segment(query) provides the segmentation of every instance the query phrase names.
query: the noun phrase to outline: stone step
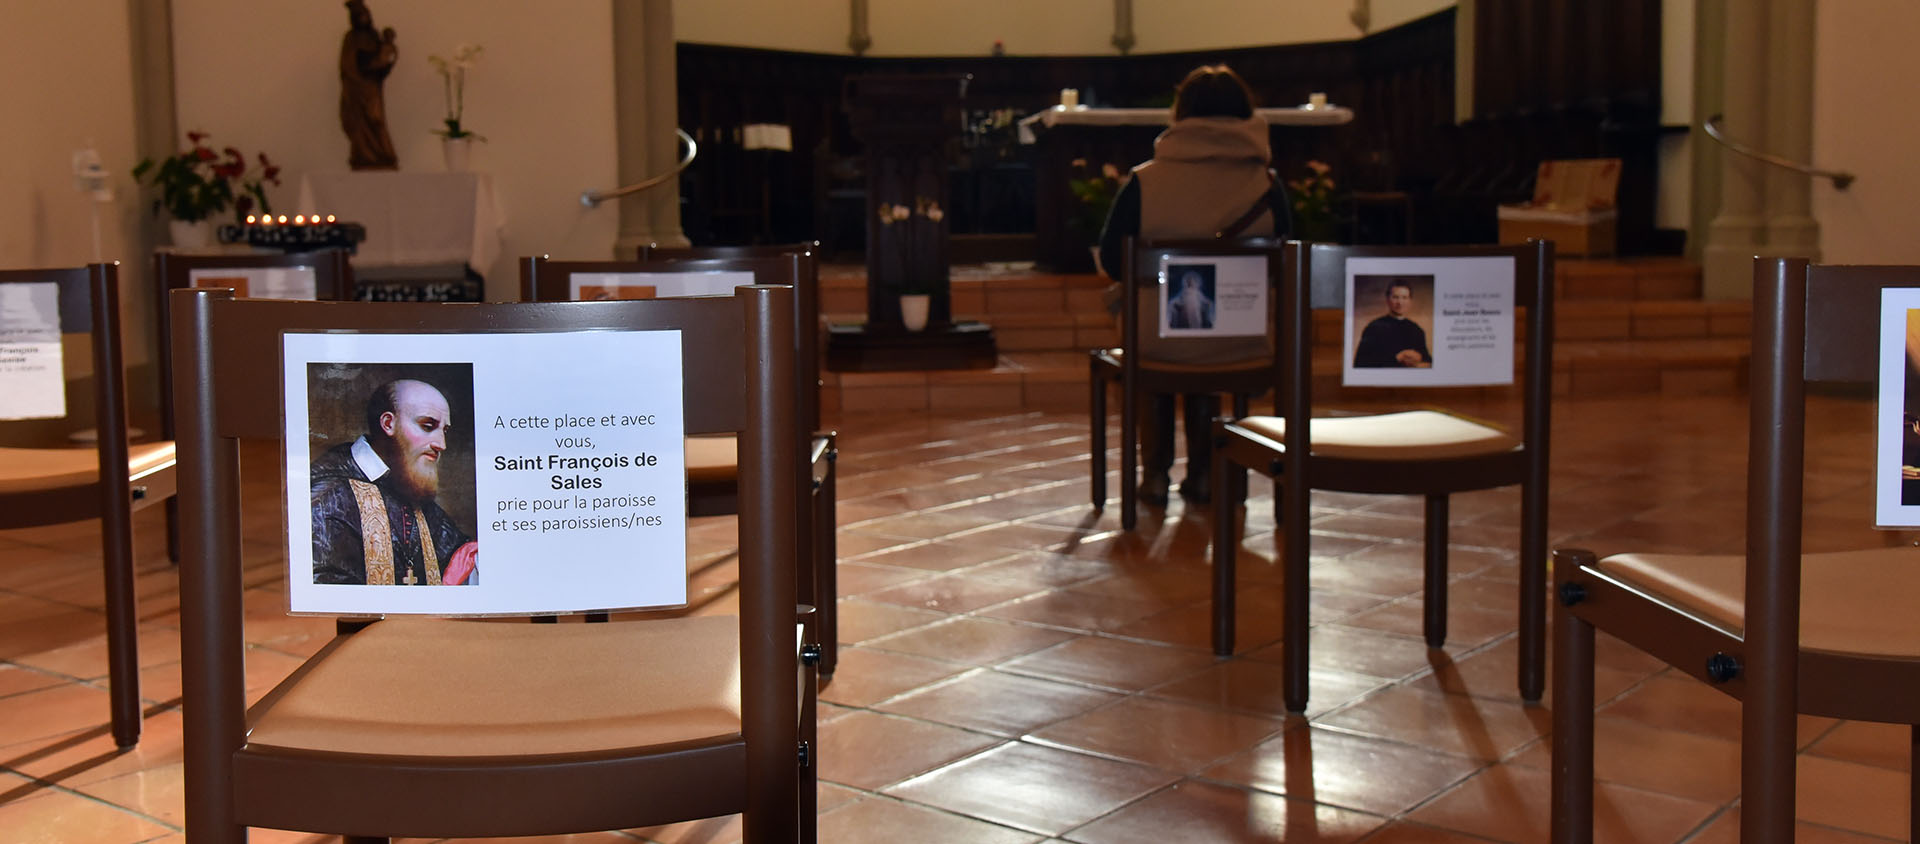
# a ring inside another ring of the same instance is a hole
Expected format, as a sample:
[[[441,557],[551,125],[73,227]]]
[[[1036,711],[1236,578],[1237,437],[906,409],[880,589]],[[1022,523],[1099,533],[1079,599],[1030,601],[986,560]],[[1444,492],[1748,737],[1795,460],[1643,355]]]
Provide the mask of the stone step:
[[[937,411],[968,409],[1070,409],[1087,405],[1088,361],[1085,351],[1003,352],[998,367],[988,370],[863,373],[823,373],[823,409],[833,415],[890,410]],[[1729,395],[1745,391],[1750,351],[1745,338],[1564,341],[1555,346],[1553,389],[1555,397],[1590,397],[1630,395]],[[1399,402],[1409,404],[1440,404],[1517,396],[1521,388],[1518,380],[1511,386],[1428,388],[1351,388],[1340,385],[1341,360],[1337,355],[1316,354],[1313,366],[1316,402]]]

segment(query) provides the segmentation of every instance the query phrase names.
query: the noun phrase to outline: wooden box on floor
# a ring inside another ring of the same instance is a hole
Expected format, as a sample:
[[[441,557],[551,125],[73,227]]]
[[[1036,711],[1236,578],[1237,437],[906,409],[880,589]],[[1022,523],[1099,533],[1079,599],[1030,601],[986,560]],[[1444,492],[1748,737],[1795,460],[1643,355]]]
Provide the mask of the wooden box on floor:
[[[1518,205],[1502,205],[1498,209],[1499,244],[1521,244],[1530,239],[1553,240],[1559,255],[1610,256],[1616,253],[1617,210],[1615,206],[1621,163],[1618,158],[1547,161],[1540,163],[1532,201]]]

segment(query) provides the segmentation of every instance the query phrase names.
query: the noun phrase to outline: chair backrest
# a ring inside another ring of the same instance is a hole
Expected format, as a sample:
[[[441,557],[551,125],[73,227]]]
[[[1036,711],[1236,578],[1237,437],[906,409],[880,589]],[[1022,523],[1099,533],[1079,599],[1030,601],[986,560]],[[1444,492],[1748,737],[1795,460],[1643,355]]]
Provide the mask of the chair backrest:
[[[1256,365],[1264,361],[1278,362],[1276,330],[1281,278],[1280,242],[1270,239],[1141,241],[1126,240],[1123,276],[1131,281],[1122,290],[1122,344],[1130,359],[1193,365]],[[1191,299],[1192,305],[1182,306],[1181,299]]]
[[[194,286],[235,288],[242,298],[279,298],[342,301],[355,299],[353,274],[346,252],[340,249],[323,249],[308,252],[231,255],[190,254],[161,250],[154,253],[154,275],[165,299],[170,290]]]
[[[279,439],[284,435],[282,342],[288,332],[338,331],[460,334],[680,329],[684,337],[712,338],[711,353],[683,355],[686,429],[691,432],[740,432],[740,623],[743,729],[750,739],[793,734],[793,704],[798,693],[793,647],[796,601],[791,542],[798,513],[796,442],[785,434],[797,425],[795,387],[791,378],[792,291],[756,285],[733,297],[583,304],[314,303],[236,299],[226,290],[192,289],[173,293],[177,404],[181,414],[180,460],[183,531],[181,614],[185,693],[196,701],[186,725],[189,757],[229,754],[243,742],[245,701],[241,629],[241,523],[238,463],[240,439]],[[777,748],[790,760],[793,743]]]
[[[793,285],[796,289],[795,334],[797,379],[809,388],[802,390],[802,417],[808,432],[820,429],[819,384],[820,349],[819,296],[816,254],[807,248],[810,243],[791,246],[711,247],[696,249],[670,249],[642,246],[642,253],[663,256],[635,261],[556,261],[539,255],[521,261],[522,301],[567,301],[575,298],[573,279],[574,274],[751,273],[756,284]],[[739,253],[721,257],[703,257],[709,251]]]
[[[355,299],[355,282],[345,250],[325,249],[310,252],[232,255],[188,254],[159,249],[153,256],[153,280],[159,292],[157,312],[159,347],[163,355],[171,346],[171,322],[167,316],[171,291],[188,287],[233,288],[241,298],[279,298],[343,301]],[[175,430],[171,367],[162,365],[160,369],[162,436],[172,440]]]
[[[1881,362],[1888,326],[1882,322],[1882,298],[1889,290],[1920,287],[1920,267],[1817,266],[1802,258],[1756,258],[1754,269],[1750,418],[1746,549],[1745,630],[1748,675],[1792,678],[1797,658],[1801,581],[1805,424],[1805,388],[1807,384],[1870,384],[1887,375]],[[1900,425],[1901,406],[1886,407],[1887,390],[1907,387],[1881,383],[1881,419],[1875,435],[1889,436],[1882,428]],[[1892,468],[1876,466],[1876,475]]]
[[[126,470],[128,455],[125,385],[119,319],[117,264],[94,264],[83,267],[36,270],[0,270],[0,285],[52,284],[57,298],[57,322],[61,336],[87,334],[92,367],[92,398],[102,483],[120,488],[113,500],[129,501],[130,483]],[[41,502],[50,507],[96,509],[101,497],[81,494],[69,501]],[[60,380],[60,389],[67,389],[64,373],[56,371],[50,375]],[[69,415],[75,407],[71,396],[62,394]],[[123,468],[107,472],[108,467]]]

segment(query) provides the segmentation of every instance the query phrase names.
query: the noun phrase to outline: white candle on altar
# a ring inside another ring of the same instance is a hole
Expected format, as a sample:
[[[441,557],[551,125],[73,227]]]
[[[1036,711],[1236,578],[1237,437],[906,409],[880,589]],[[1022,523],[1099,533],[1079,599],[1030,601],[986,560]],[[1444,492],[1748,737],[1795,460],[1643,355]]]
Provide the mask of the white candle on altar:
[[[1060,90],[1060,104],[1065,107],[1072,108],[1079,105],[1079,90],[1069,88]]]

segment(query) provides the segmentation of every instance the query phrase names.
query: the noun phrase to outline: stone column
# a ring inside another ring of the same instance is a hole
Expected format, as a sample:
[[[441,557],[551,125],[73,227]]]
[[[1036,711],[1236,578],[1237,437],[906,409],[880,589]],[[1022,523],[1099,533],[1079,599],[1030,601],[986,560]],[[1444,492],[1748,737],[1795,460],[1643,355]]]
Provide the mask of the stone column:
[[[1815,0],[1770,0],[1766,60],[1768,126],[1763,149],[1793,161],[1807,163],[1812,161],[1813,80]],[[1766,254],[1819,259],[1819,226],[1810,211],[1813,177],[1782,167],[1766,167],[1765,220]]]
[[[115,207],[131,207],[134,223],[120,271],[123,323],[126,328],[129,400],[137,420],[150,408],[160,407],[158,367],[169,351],[158,348],[157,315],[160,303],[148,276],[152,270],[148,257],[164,239],[165,220],[147,211],[159,192],[150,187],[141,189],[135,197],[122,197]],[[133,115],[136,160],[165,158],[178,150],[175,86],[171,25],[171,0],[127,0],[129,52],[132,75]]]
[[[615,0],[613,9],[615,94],[619,181],[623,187],[672,170],[678,160],[677,80],[672,17],[672,0]],[[631,258],[643,244],[654,243],[671,246],[689,245],[680,225],[678,179],[619,200],[620,227],[614,253],[621,258]]]
[[[1753,257],[1764,249],[1766,229],[1764,197],[1767,165],[1716,145],[1720,175],[1719,212],[1707,228],[1703,262],[1703,294],[1708,299],[1750,298]],[[1762,0],[1740,0],[1723,4],[1718,37],[1725,53],[1718,69],[1723,125],[1731,137],[1765,144],[1768,114],[1765,88],[1773,70],[1767,66],[1768,4]],[[1701,26],[1711,25],[1703,15]]]

